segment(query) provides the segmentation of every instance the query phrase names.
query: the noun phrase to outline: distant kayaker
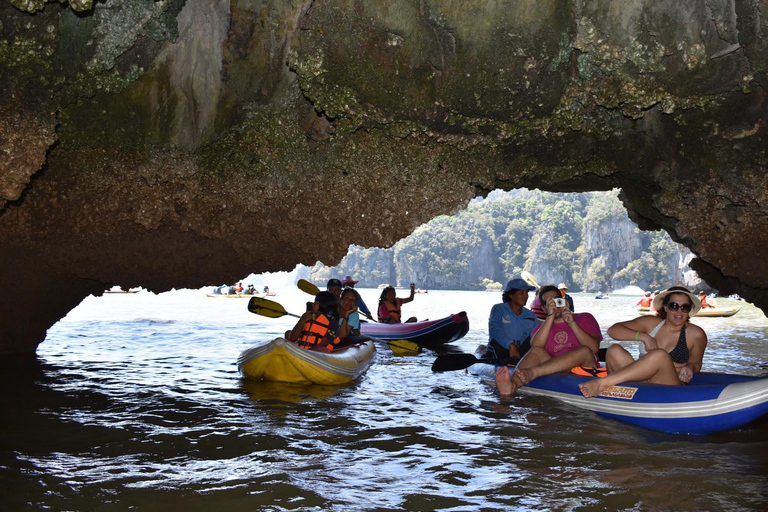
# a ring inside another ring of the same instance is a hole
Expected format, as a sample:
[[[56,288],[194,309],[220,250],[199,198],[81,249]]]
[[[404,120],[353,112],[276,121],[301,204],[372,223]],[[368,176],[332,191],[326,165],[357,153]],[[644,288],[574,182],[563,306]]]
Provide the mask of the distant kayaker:
[[[569,310],[574,313],[575,311],[573,299],[570,295],[567,294],[568,288],[565,283],[560,283],[557,287],[559,290],[562,298],[566,300],[569,306]]]
[[[638,301],[637,305],[641,307],[642,308],[651,308],[651,306],[653,299],[651,296],[651,292],[650,291],[646,291],[644,296]]]
[[[410,293],[409,297],[404,299],[396,297],[396,292],[393,286],[387,286],[382,292],[379,300],[378,317],[380,323],[401,323],[401,305],[410,302],[414,299],[415,293],[415,283],[410,283]],[[406,322],[417,322],[416,317],[410,317]]]
[[[589,313],[572,313],[557,287],[548,284],[539,289],[538,296],[546,311],[547,317],[544,323],[536,326],[533,330],[531,338],[531,348],[520,361],[512,376],[506,366],[496,371],[495,380],[501,396],[511,395],[522,386],[542,376],[568,371],[575,366],[594,367],[598,361],[597,354],[602,336],[597,320]]]
[[[515,364],[527,351],[530,347],[530,334],[537,323],[535,314],[524,306],[528,300],[529,292],[536,289],[520,278],[509,280],[502,294],[502,303],[492,306],[489,318],[489,340],[485,358],[486,362],[493,364]]]
[[[292,330],[286,333],[286,339],[306,348],[318,348],[331,349],[340,343],[340,331],[342,327],[347,329],[348,319],[343,319],[340,326],[339,315],[339,305],[333,293],[326,291],[321,291],[315,296],[315,300],[310,310],[306,312],[301,316]]]
[[[621,344],[612,344],[606,352],[606,365],[608,376],[578,385],[584,397],[597,396],[607,388],[629,381],[644,381],[656,384],[679,385],[690,382],[693,375],[701,370],[703,357],[707,344],[707,335],[700,327],[689,323],[691,317],[700,310],[701,304],[698,298],[680,282],[655,296],[652,304],[657,314],[640,316],[632,320],[614,324],[606,331],[616,341],[637,341],[640,355],[637,361]]]
[[[701,309],[710,308],[716,308],[716,304],[714,300],[709,298],[703,290],[699,292],[699,299],[701,303]]]
[[[373,320],[373,317],[370,310],[366,304],[357,290],[354,290],[354,286],[360,281],[354,280],[351,276],[347,275],[341,280],[341,284],[345,291],[349,288],[355,292],[357,299],[357,309],[365,315],[368,319]]]

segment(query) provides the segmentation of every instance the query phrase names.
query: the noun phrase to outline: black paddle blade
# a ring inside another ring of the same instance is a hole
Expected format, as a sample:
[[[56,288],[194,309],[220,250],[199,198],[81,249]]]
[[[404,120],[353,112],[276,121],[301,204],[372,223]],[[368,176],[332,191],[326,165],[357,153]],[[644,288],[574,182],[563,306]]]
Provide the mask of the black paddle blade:
[[[444,355],[438,356],[432,365],[432,372],[440,372],[460,370],[465,369],[481,361],[471,354],[448,354]]]
[[[282,306],[281,304],[259,297],[252,297],[249,301],[248,306],[248,310],[253,313],[270,318],[278,318],[288,314]]]

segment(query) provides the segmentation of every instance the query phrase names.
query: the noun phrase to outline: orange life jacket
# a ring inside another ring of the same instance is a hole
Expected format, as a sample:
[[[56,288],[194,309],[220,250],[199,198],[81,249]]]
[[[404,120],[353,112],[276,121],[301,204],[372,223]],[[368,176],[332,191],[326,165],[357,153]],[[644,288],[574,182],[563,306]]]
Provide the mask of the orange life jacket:
[[[297,341],[298,345],[308,348],[330,348],[339,343],[340,339],[336,331],[331,329],[331,323],[328,317],[323,314],[319,314],[316,319],[311,319],[305,323]]]
[[[571,369],[571,373],[578,375],[585,376],[597,377],[601,378],[607,376],[608,373],[606,368],[602,367],[592,367],[576,366]]]
[[[395,304],[385,301],[381,304],[385,306],[387,313],[383,318],[381,315],[381,305],[379,308],[379,322],[388,323],[401,323],[401,311],[396,298],[396,302]],[[391,319],[393,313],[397,321],[393,322],[391,321]]]

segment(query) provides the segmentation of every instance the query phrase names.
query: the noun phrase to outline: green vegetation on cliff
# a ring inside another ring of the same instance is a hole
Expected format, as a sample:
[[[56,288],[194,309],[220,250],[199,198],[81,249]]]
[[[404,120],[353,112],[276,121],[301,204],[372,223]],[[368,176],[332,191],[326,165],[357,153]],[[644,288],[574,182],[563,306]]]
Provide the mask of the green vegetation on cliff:
[[[549,193],[536,190],[517,190],[510,192],[495,191],[485,199],[473,201],[466,209],[453,216],[440,216],[416,229],[411,235],[387,249],[353,246],[338,266],[331,268],[319,263],[309,270],[309,278],[318,283],[332,277],[353,276],[361,282],[359,286],[374,287],[385,282],[402,286],[414,281],[419,288],[448,289],[477,289],[494,288],[524,270],[530,271],[541,284],[566,282],[573,291],[613,290],[632,285],[647,289],[664,287],[681,276],[682,249],[664,232],[643,232],[630,220],[618,196],[618,190],[579,194]]]

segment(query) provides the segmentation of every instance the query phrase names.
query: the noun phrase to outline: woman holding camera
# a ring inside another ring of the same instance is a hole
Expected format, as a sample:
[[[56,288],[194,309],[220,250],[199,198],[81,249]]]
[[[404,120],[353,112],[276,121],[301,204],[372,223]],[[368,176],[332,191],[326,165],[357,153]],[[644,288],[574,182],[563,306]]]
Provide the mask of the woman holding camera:
[[[641,316],[632,320],[616,323],[607,330],[608,334],[617,341],[633,341],[638,343],[639,358],[636,362],[631,354],[619,344],[610,345],[606,354],[606,367],[609,373],[607,377],[590,381],[579,386],[585,397],[597,396],[608,387],[628,381],[647,381],[655,384],[678,385],[689,383],[694,374],[701,370],[703,357],[707,344],[707,334],[699,327],[689,323],[690,317],[695,315],[701,308],[700,300],[680,282],[654,297],[652,305],[657,314]]]
[[[544,322],[533,329],[531,341],[531,348],[519,363],[512,376],[504,366],[496,373],[496,384],[502,396],[513,394],[518,388],[542,376],[567,371],[576,366],[595,367],[597,360],[597,354],[602,336],[598,323],[590,313],[572,313],[557,287],[548,284],[539,289],[538,296],[545,309],[547,316]]]

